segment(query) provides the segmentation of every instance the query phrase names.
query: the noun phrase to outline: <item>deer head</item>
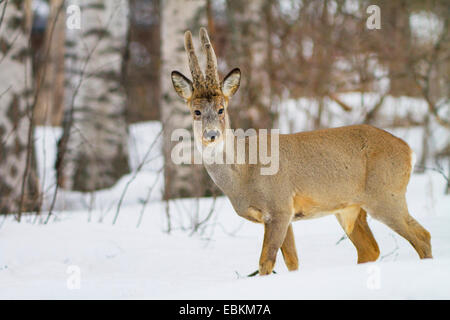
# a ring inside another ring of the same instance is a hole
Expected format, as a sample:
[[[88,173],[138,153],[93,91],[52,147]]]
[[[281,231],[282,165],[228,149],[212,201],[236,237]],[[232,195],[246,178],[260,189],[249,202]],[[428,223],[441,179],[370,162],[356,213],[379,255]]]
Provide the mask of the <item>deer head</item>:
[[[229,128],[229,121],[227,113],[227,109],[230,98],[235,94],[239,87],[241,74],[238,68],[234,69],[220,82],[217,67],[217,59],[206,30],[205,28],[200,28],[200,36],[202,47],[206,55],[206,64],[205,75],[201,69],[195,51],[191,32],[186,30],[185,37],[185,48],[188,56],[189,66],[192,77],[192,81],[178,71],[173,71],[171,75],[173,86],[178,95],[186,101],[192,115],[195,141],[201,146],[212,146],[217,145],[224,140],[225,129]]]

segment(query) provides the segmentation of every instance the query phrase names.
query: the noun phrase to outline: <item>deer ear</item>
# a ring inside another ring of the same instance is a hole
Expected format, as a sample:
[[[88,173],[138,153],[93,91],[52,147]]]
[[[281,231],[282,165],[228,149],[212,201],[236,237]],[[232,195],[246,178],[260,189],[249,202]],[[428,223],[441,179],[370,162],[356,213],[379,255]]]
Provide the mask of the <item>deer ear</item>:
[[[186,100],[188,100],[192,97],[193,91],[193,86],[191,80],[190,80],[178,71],[172,71],[171,76],[172,82],[175,90],[180,97]]]
[[[239,68],[235,68],[225,77],[222,83],[222,92],[226,97],[230,97],[234,95],[238,89],[240,85],[240,83],[241,73]]]

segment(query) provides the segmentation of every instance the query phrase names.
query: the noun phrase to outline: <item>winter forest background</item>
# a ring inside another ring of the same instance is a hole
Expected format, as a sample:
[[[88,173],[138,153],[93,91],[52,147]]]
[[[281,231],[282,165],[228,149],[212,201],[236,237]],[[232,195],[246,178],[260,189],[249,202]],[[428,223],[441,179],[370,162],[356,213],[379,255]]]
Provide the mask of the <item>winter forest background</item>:
[[[259,228],[237,218],[226,198],[224,198],[201,165],[174,165],[169,156],[175,142],[170,141],[172,131],[178,128],[191,129],[189,110],[172,89],[170,71],[179,70],[188,75],[187,58],[183,47],[183,32],[192,29],[195,41],[200,26],[207,27],[218,58],[219,73],[223,76],[234,67],[240,67],[243,77],[239,91],[229,106],[232,128],[280,128],[282,133],[366,123],[392,132],[407,141],[418,157],[409,191],[413,216],[423,215],[435,242],[433,243],[436,261],[417,267],[435,277],[431,283],[449,281],[450,253],[439,260],[439,252],[450,252],[450,41],[449,41],[450,4],[445,0],[0,0],[0,297],[210,297],[205,292],[214,292],[208,285],[222,281],[221,297],[233,292],[234,281],[257,261]],[[322,267],[331,263],[317,252],[339,251],[351,258],[355,252],[332,222],[305,222],[303,232],[296,232],[304,244],[308,235],[317,239],[311,248],[305,244],[305,256],[309,252]],[[380,246],[388,248],[384,260],[393,261],[404,255],[406,269],[418,263],[404,241],[380,225]],[[85,291],[66,290],[67,267],[77,266],[86,275]],[[199,281],[211,291],[178,290],[176,285],[147,275],[151,269],[167,280],[175,275],[187,279],[183,288]],[[378,297],[408,297],[410,288],[385,284]],[[380,8],[381,29],[369,29],[367,8],[374,4]],[[258,291],[264,280],[239,282],[242,297]],[[358,271],[352,259],[337,259],[346,268],[342,280]],[[450,298],[450,291],[430,287],[419,292]],[[387,266],[387,279],[394,280],[402,265]],[[355,290],[342,293],[344,297],[365,297],[366,292]],[[186,262],[181,269],[173,269],[179,258]],[[109,283],[112,273],[124,281]],[[288,286],[294,279],[290,275],[281,280]],[[338,285],[331,281],[329,293]],[[319,244],[331,240],[325,248]],[[219,275],[213,275],[219,264]]]

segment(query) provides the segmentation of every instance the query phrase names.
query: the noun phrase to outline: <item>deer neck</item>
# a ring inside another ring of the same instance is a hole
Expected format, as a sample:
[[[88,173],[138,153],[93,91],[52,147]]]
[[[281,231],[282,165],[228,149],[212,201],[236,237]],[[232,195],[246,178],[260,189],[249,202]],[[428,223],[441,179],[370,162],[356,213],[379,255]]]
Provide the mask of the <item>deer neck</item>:
[[[227,135],[232,135],[233,133],[229,130],[225,130],[224,136],[222,142],[217,148],[217,152],[221,152],[223,156],[221,156],[223,163],[219,163],[215,162],[212,163],[204,162],[204,165],[208,173],[217,186],[228,196],[230,196],[237,189],[235,176],[237,176],[242,169],[242,165],[235,165],[237,156],[234,151],[233,159],[227,161],[229,155],[227,153],[227,147],[229,144],[231,138],[235,142],[236,137],[232,136],[228,137]],[[230,129],[229,121],[227,121],[226,129]]]

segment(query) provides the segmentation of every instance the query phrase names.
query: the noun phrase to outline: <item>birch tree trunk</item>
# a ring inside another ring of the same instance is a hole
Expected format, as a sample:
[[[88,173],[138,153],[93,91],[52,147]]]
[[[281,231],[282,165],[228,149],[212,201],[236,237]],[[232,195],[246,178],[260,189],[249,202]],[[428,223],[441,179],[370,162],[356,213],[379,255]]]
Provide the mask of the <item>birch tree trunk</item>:
[[[29,54],[28,45],[30,30],[30,23],[26,16],[28,1],[3,1],[0,5],[0,17],[2,17],[0,27],[0,213],[11,213],[21,211],[33,211],[38,209],[39,189],[33,143],[33,131],[31,125],[32,104],[31,99],[32,92],[31,87],[31,62]]]
[[[125,95],[121,80],[123,55],[128,23],[128,0],[85,0],[80,2],[81,16],[80,29],[68,29],[66,44],[66,108],[63,122],[64,132],[58,144],[58,156],[56,165],[58,174],[58,185],[66,189],[87,192],[111,187],[120,177],[129,172],[128,155],[128,132],[125,117]]]
[[[192,197],[205,196],[219,192],[207,174],[203,165],[177,165],[172,162],[171,155],[172,148],[180,141],[171,141],[172,132],[176,129],[185,129],[191,132],[191,140],[184,140],[187,149],[191,146],[191,152],[197,152],[192,135],[191,115],[187,106],[177,95],[174,91],[170,77],[171,71],[177,70],[190,77],[187,58],[184,48],[184,32],[198,24],[206,26],[206,0],[164,0],[162,4],[162,55],[163,59],[162,74],[162,81],[161,119],[163,126],[163,152],[165,160],[164,174],[165,178],[165,185],[164,198]],[[198,57],[202,60],[203,54],[199,45],[198,30],[192,29]]]

